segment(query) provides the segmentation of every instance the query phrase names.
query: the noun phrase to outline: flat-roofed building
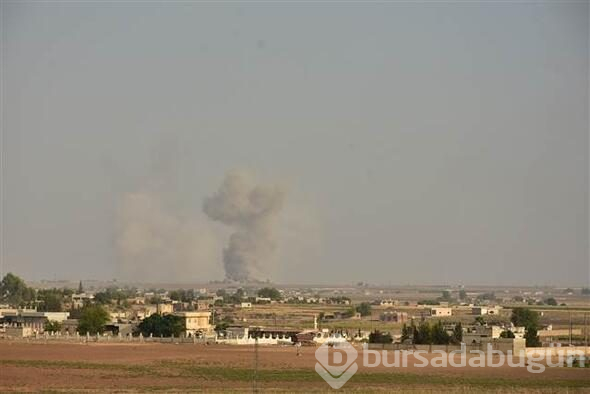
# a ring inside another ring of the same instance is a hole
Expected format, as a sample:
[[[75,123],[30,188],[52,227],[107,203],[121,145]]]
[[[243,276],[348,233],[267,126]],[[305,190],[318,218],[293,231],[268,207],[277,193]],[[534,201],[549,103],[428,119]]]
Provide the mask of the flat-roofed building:
[[[489,315],[499,315],[502,308],[503,307],[497,306],[483,307],[479,306],[477,307],[473,307],[472,310],[472,315],[478,316]]]
[[[172,314],[174,310],[174,307],[172,303],[158,303],[157,306],[157,313],[161,315],[166,314]]]
[[[477,343],[481,343],[487,339],[496,339],[500,338],[500,334],[505,330],[499,326],[475,326],[463,332],[463,342],[467,344]]]
[[[175,312],[174,315],[179,317],[183,319],[185,330],[185,336],[200,336],[211,333],[212,329],[210,322],[211,312],[207,311],[193,311],[189,312]]]
[[[452,314],[452,308],[444,307],[435,307],[430,309],[430,315],[434,317],[438,317],[451,316]]]
[[[53,321],[61,323],[68,319],[69,315],[69,312],[40,312],[28,310],[19,310],[15,311],[11,311],[3,312],[2,321],[5,324],[9,327],[30,327],[33,333],[43,333],[45,325],[48,321]]]
[[[384,311],[380,316],[380,320],[385,322],[400,323],[404,323],[408,321],[408,315],[406,312],[390,311]]]

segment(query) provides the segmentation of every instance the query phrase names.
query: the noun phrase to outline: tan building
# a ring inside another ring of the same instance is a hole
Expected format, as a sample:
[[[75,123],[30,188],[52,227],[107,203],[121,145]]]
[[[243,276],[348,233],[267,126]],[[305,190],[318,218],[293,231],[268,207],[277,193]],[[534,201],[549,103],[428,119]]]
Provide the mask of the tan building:
[[[406,312],[390,311],[386,311],[380,315],[380,320],[386,322],[400,323],[404,323],[408,321],[408,315]]]
[[[18,328],[19,327],[26,327],[31,328],[32,333],[44,333],[44,328],[46,323],[51,321],[61,323],[69,318],[69,312],[40,312],[28,310],[18,310],[14,311],[3,311],[2,322],[8,327]],[[29,330],[22,330],[22,335],[28,335]],[[18,332],[15,336],[21,336]]]
[[[191,312],[177,312],[173,314],[183,319],[185,330],[185,336],[201,336],[206,334],[211,333],[212,329],[210,322],[211,312],[207,311],[195,311]]]
[[[434,307],[436,308],[431,308],[431,316],[436,317],[452,316],[452,309],[447,307]]]
[[[207,310],[214,304],[214,300],[211,298],[209,299],[207,299],[197,300],[195,306],[197,310]]]
[[[155,305],[140,305],[138,306],[132,306],[133,312],[136,319],[141,320],[142,320],[158,312],[157,306]]]
[[[169,303],[161,303],[157,304],[157,313],[162,315],[165,314],[172,314],[174,310],[174,308],[173,304]]]

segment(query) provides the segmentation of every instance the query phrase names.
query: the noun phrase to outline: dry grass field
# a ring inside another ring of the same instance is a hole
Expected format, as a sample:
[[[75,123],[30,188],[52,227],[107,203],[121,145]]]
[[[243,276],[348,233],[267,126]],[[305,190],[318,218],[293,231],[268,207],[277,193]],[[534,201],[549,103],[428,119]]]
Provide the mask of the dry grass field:
[[[335,305],[324,305],[302,304],[298,305],[280,304],[273,305],[255,305],[251,308],[234,310],[230,308],[226,308],[238,323],[244,319],[249,325],[256,326],[283,328],[313,328],[313,315],[318,316],[322,313],[342,312],[348,310],[351,306]],[[321,328],[349,330],[351,332],[358,330],[378,330],[400,334],[402,323],[383,322],[379,320],[380,314],[388,310],[408,312],[409,319],[413,317],[418,320],[423,316],[429,316],[430,306],[396,306],[392,307],[372,306],[371,316],[366,316],[359,320],[349,319],[340,319],[320,322]],[[585,324],[590,325],[590,304],[587,303],[569,307],[533,306],[526,306],[541,313],[540,321],[542,325],[552,324],[554,329],[567,329],[571,320],[573,328],[584,330]],[[471,313],[471,307],[463,307],[453,309],[453,316],[441,318],[442,321],[460,322],[464,325],[473,324],[475,317]],[[506,324],[510,323],[511,307],[522,307],[522,305],[512,305],[508,304],[499,316],[485,316],[486,321]]]
[[[321,392],[332,390],[315,372],[315,348],[304,347],[299,358],[293,347],[259,347],[257,378],[254,382],[255,353],[252,346],[151,344],[67,344],[0,341],[0,392],[197,392],[202,391],[225,392],[278,391]],[[588,369],[572,368],[549,368],[541,374],[532,374],[524,368],[457,368],[413,367],[414,360],[410,356],[407,368],[366,368],[359,364],[359,370],[340,391],[370,392],[374,391],[459,392],[529,392],[590,391],[590,374]]]

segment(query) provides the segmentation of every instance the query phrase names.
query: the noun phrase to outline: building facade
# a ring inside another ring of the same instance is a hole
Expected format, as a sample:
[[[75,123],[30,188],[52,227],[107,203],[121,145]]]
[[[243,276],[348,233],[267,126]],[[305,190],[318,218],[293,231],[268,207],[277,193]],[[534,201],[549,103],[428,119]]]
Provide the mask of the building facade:
[[[209,311],[194,311],[190,312],[177,312],[173,315],[180,317],[183,321],[185,329],[185,335],[191,337],[195,336],[199,337],[208,334],[212,333],[212,325],[210,324],[211,312]]]

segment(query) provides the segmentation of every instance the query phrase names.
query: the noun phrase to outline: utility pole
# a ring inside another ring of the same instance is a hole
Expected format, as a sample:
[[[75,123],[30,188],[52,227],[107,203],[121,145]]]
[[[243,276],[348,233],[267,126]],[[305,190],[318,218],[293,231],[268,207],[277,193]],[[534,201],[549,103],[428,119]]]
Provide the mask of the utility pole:
[[[588,334],[587,317],[587,312],[585,312],[584,315],[584,328],[585,340],[585,344],[586,348],[588,348]],[[587,350],[589,349],[585,349]]]
[[[258,377],[258,363],[259,365],[258,358],[258,335],[255,339],[255,365],[254,384],[254,393],[258,393],[257,381]]]
[[[570,309],[570,346],[572,346],[572,312]]]
[[[258,380],[258,338],[259,336],[258,329],[255,329],[254,334],[255,343],[254,346],[255,356],[253,382],[253,393],[258,393],[257,378]]]

